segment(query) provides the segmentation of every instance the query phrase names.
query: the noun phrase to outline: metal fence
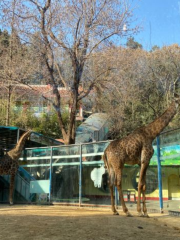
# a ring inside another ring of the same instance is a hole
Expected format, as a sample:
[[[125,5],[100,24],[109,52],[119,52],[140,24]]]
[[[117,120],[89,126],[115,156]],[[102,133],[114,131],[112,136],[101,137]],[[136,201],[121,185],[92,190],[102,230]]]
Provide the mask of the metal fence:
[[[21,164],[19,173],[25,180],[28,184],[29,188],[29,197],[25,200],[29,202],[44,203],[50,202],[57,203],[72,203],[81,205],[82,204],[103,204],[110,204],[109,190],[107,186],[107,174],[105,171],[102,157],[104,150],[110,142],[108,141],[87,144],[69,145],[70,146],[63,145],[59,146],[27,149],[24,151],[23,155],[20,159],[20,164]]]
[[[49,147],[25,149],[20,160],[20,166],[16,181],[15,202],[25,202],[45,204],[50,203],[72,204],[85,205],[110,205],[110,196],[107,178],[109,177],[105,171],[102,156],[105,149],[111,141],[104,141],[102,142],[94,142],[85,144],[71,145],[65,145]],[[180,129],[167,132],[160,135],[154,143],[154,154],[147,172],[146,180],[147,184],[146,196],[147,206],[162,210],[164,209],[169,210],[178,209],[180,200]],[[125,166],[123,173],[123,178],[122,182],[124,197],[130,207],[136,207],[137,189],[139,177],[139,166]],[[1,178],[0,202],[8,201],[8,182],[7,177]],[[116,203],[119,204],[117,195],[115,193]]]

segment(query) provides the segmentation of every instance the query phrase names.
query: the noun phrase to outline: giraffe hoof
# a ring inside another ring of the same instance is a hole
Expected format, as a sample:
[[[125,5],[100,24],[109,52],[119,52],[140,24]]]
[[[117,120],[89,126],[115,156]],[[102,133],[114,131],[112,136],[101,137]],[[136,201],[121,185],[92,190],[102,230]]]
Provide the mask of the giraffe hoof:
[[[143,216],[145,215],[140,212],[138,212],[138,217],[145,217]]]
[[[10,202],[9,205],[12,206],[15,204],[12,202]]]
[[[133,215],[128,212],[126,212],[126,216],[129,217],[133,217]]]
[[[117,212],[113,212],[113,215],[118,215],[120,214],[116,211]]]
[[[145,212],[144,217],[149,218],[150,218],[148,214],[146,213]]]

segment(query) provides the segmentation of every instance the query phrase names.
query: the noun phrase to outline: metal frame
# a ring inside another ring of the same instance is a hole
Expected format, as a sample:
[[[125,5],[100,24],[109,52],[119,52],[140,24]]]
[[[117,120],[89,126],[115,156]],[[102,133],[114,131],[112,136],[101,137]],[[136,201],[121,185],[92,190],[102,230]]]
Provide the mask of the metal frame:
[[[77,144],[69,145],[61,145],[57,146],[57,145],[49,147],[50,146],[44,147],[30,148],[26,148],[26,151],[30,150],[41,149],[48,149],[49,156],[33,157],[27,157],[25,158],[21,157],[20,160],[38,160],[49,159],[49,163],[35,164],[27,164],[22,166],[25,167],[38,167],[36,166],[43,167],[48,166],[50,170],[49,175],[50,184],[49,185],[49,205],[52,201],[51,191],[52,187],[52,167],[57,166],[64,166],[68,165],[79,166],[79,207],[83,206],[82,205],[82,177],[83,165],[94,165],[92,164],[102,165],[103,161],[102,160],[87,162],[83,162],[82,159],[84,157],[94,156],[98,156],[103,155],[103,152],[93,153],[83,153],[83,146],[95,144],[108,143],[112,142],[110,141],[105,141],[86,143]],[[160,212],[163,212],[163,206],[162,185],[161,163],[160,137],[158,136],[156,140],[157,150],[157,160],[158,178],[159,192],[159,196]],[[68,148],[71,147],[79,147],[79,150],[77,155],[62,156],[57,156],[53,155],[53,151],[54,149],[63,148]],[[69,158],[77,158],[77,162],[62,163],[64,162],[53,163],[53,159],[58,159]],[[116,189],[115,191],[115,200],[117,206],[118,204],[118,194]],[[166,131],[169,132],[174,132],[172,131]],[[163,132],[162,134],[163,134],[167,132]]]
[[[160,155],[161,157],[160,148],[160,139],[158,135],[157,140],[157,159],[158,167],[157,165],[158,169],[158,178],[159,194],[159,200],[160,208],[160,212],[163,213],[163,203],[162,188],[162,177],[161,164]]]

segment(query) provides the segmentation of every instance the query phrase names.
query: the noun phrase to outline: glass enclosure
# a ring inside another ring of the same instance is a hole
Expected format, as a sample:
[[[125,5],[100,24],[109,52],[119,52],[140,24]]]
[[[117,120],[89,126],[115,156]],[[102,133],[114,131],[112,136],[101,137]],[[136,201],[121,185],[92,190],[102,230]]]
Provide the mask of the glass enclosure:
[[[86,205],[110,205],[110,194],[108,184],[108,175],[104,167],[102,156],[105,149],[111,141],[103,141],[101,142],[95,142],[80,144],[66,146],[64,145],[49,147],[33,148],[25,149],[20,159],[20,167],[16,179],[16,189],[14,195],[15,202],[28,203],[26,202],[43,203],[54,203]],[[154,154],[151,160],[147,173],[146,180],[147,184],[146,195],[147,207],[158,209],[160,196],[162,195],[163,207],[166,210],[179,209],[180,191],[180,145],[179,141],[180,129],[160,134],[160,144],[156,145],[157,141],[154,142]],[[139,166],[131,166],[125,165],[123,172],[122,185],[124,198],[128,206],[136,208],[136,204],[139,176]],[[0,202],[8,202],[9,186],[9,176],[2,176],[0,179]],[[118,195],[116,189],[114,193],[116,202],[118,204]],[[161,169],[159,169],[158,160],[158,150],[160,150],[159,160]],[[161,176],[161,180],[162,190],[160,187],[159,176]]]

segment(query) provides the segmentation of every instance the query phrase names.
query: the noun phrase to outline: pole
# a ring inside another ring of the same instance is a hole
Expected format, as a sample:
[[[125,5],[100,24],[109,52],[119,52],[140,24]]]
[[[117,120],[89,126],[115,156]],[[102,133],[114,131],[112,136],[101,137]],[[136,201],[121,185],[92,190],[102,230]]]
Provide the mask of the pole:
[[[17,134],[17,143],[19,141],[20,133],[20,131],[18,127]]]
[[[51,151],[50,164],[49,179],[49,204],[51,204],[51,195],[52,181],[52,161],[53,151],[53,147],[51,147]]]
[[[161,166],[160,151],[160,138],[159,136],[155,139],[157,139],[157,154],[158,170],[158,177],[159,193],[159,197],[160,209],[160,213],[163,213],[163,204],[162,189],[162,179]]]
[[[82,199],[82,145],[80,142],[80,158],[79,173],[79,207],[81,207]]]

